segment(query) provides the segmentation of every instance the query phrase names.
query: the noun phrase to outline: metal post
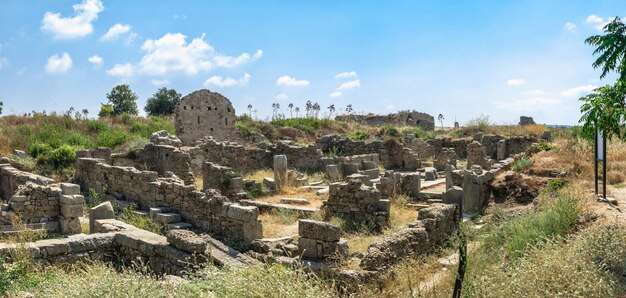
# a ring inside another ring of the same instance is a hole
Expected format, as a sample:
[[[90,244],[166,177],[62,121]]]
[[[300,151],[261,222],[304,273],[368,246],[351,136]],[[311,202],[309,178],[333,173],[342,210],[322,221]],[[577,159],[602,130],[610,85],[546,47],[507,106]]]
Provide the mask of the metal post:
[[[460,238],[461,244],[460,242],[459,255],[459,264],[452,297],[455,298],[460,298],[461,294],[462,286],[466,269],[467,255],[467,245],[465,237],[461,231],[461,227],[463,220],[463,200],[460,200],[459,205],[459,229],[458,234]]]
[[[606,189],[607,183],[606,185],[607,177],[607,151],[606,140],[606,136],[603,135],[603,197],[606,201]]]
[[[599,192],[598,173],[598,140],[599,136],[597,127],[595,131],[594,144],[594,172],[595,182],[594,180],[595,186],[595,195],[597,196]]]

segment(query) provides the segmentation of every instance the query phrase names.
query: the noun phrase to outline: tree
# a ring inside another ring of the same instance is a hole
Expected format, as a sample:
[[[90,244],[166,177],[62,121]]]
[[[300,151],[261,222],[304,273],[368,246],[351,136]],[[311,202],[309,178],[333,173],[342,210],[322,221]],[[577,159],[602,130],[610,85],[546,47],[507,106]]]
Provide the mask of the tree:
[[[295,109],[296,114],[296,118],[299,118],[299,115],[300,109],[301,108],[297,107]]]
[[[181,98],[181,94],[176,92],[176,90],[163,87],[159,89],[156,93],[147,100],[146,105],[144,109],[147,114],[151,116],[161,116],[172,115],[176,107],[180,102]]]
[[[441,125],[442,130],[443,128],[443,120],[445,119],[443,114],[440,113],[438,116],[438,119]]]
[[[589,138],[593,138],[597,126],[603,133],[607,140],[614,136],[626,141],[626,131],[623,126],[626,125],[626,82],[622,80],[618,80],[614,85],[608,85],[595,89],[593,93],[579,99],[584,102],[581,108],[582,118],[578,121],[583,122],[583,135]]]
[[[3,103],[4,102],[0,101],[0,116],[2,114],[3,108]]]
[[[626,122],[626,27],[622,21],[617,17],[603,27],[605,34],[592,36],[585,40],[586,43],[595,46],[594,55],[601,54],[592,65],[595,68],[602,68],[602,73],[599,78],[604,78],[610,71],[616,71],[620,76],[613,85],[608,85],[595,89],[594,92],[579,99],[584,102],[581,108],[582,116],[578,122],[583,122],[583,135],[588,138],[592,138],[594,136],[596,129],[601,130],[607,140],[614,136],[626,141],[626,130],[623,129]]]
[[[125,84],[114,86],[114,88],[106,96],[110,104],[113,109],[113,115],[120,115],[125,113],[131,115],[136,115],[138,114],[136,102],[138,98],[136,94],[130,89],[129,85]]]
[[[101,106],[100,110],[98,114],[99,117],[105,117],[112,116],[114,113],[112,105],[108,104],[101,104]]]
[[[252,117],[252,109],[253,107],[250,103],[247,107],[249,112],[249,116]]]
[[[290,118],[293,118],[293,107],[294,107],[293,103],[289,103],[288,107],[290,111]]]
[[[329,110],[329,114],[328,118],[330,119],[331,118],[333,113],[335,112],[335,106],[336,105],[332,104],[328,107],[326,108]]]
[[[590,37],[585,40],[585,43],[596,46],[596,48],[593,53],[594,55],[601,54],[592,64],[594,68],[602,68],[601,80],[611,71],[616,71],[619,75],[620,80],[626,80],[626,25],[622,23],[619,17],[615,17],[613,20],[603,27],[605,34],[603,35],[595,35]]]

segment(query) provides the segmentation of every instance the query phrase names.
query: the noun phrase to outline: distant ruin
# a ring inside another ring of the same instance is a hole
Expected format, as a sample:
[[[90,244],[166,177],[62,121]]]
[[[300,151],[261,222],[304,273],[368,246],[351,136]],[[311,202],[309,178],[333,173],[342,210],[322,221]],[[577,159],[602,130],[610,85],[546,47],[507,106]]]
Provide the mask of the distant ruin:
[[[335,119],[339,121],[352,121],[361,123],[372,126],[383,126],[387,125],[400,126],[419,127],[426,131],[432,131],[435,127],[434,117],[429,114],[408,110],[386,115],[374,115],[370,114],[366,115],[345,115],[337,116]]]
[[[190,146],[195,144],[195,142],[207,136],[211,136],[215,139],[221,141],[232,141],[236,140],[236,132],[235,128],[236,116],[235,111],[229,99],[218,93],[210,91],[206,89],[202,89],[193,92],[183,97],[180,103],[176,108],[175,113],[175,120],[176,136],[181,140],[184,145]]]

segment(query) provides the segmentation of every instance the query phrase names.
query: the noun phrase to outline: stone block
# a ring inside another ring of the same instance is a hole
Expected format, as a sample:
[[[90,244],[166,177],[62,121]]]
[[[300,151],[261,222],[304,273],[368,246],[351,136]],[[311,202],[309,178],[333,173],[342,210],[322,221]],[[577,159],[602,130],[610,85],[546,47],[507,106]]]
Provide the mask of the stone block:
[[[202,238],[191,231],[185,230],[173,230],[168,232],[166,237],[168,242],[173,246],[181,250],[191,253],[204,254],[208,247],[207,241]]]
[[[61,233],[66,234],[77,234],[82,233],[82,229],[79,218],[78,217],[66,218],[67,217],[60,216],[59,218],[59,222]]]
[[[344,239],[340,239],[340,241],[334,242],[327,242],[315,239],[300,237],[298,240],[298,248],[302,257],[305,258],[322,260],[330,256],[344,257],[348,255],[349,251],[349,247],[347,241]]]
[[[61,183],[60,186],[61,190],[63,195],[76,195],[80,194],[80,186],[76,184],[68,183]]]
[[[341,231],[339,227],[326,222],[317,221],[304,219],[300,219],[298,223],[299,236],[302,237],[321,240],[329,242],[339,241],[341,233]]]
[[[453,204],[459,205],[463,199],[463,190],[461,187],[457,186],[452,186],[445,192],[442,198],[442,199],[444,203]]]
[[[428,181],[433,181],[437,179],[438,178],[438,174],[436,169],[433,167],[426,167],[425,170],[425,180]]]
[[[175,223],[181,221],[181,217],[180,214],[176,213],[157,213],[154,219],[156,221],[165,224]]]
[[[82,204],[78,205],[69,205],[65,204],[67,205],[61,205],[61,213],[64,217],[68,218],[75,217],[79,217],[83,216],[83,206]]]
[[[342,165],[343,171],[343,175],[346,176],[347,176],[358,173],[359,169],[359,168],[358,164],[354,163],[346,163]]]
[[[376,168],[372,169],[364,170],[360,173],[368,177],[369,180],[374,179],[380,178],[379,177],[379,172],[378,168]]]
[[[331,183],[333,182],[337,182],[341,180],[341,176],[339,170],[339,166],[335,164],[330,164],[332,165],[326,165],[326,177]]]
[[[506,144],[506,140],[504,139],[500,140],[499,140],[496,145],[496,152],[497,150],[496,156],[498,161],[506,159],[506,151],[507,153]]]
[[[362,164],[362,168],[364,171],[367,170],[376,169],[378,168],[376,162],[372,161],[363,161]]]
[[[254,206],[249,206],[231,205],[228,209],[227,217],[234,219],[247,222],[248,221],[256,220],[258,218],[259,212],[258,208]]]
[[[96,206],[90,209],[89,215],[90,233],[95,232],[95,221],[101,219],[115,219],[115,214],[113,208],[110,202],[107,201]]]
[[[263,180],[263,185],[266,189],[271,190],[276,190],[277,188],[277,187],[276,183],[274,179],[269,177],[264,177]]]
[[[82,205],[84,202],[84,197],[81,195],[61,195],[59,199],[60,204],[63,205]]]
[[[274,155],[273,160],[274,179],[278,188],[280,189],[286,185],[288,181],[287,173],[288,169],[287,156],[285,155]]]

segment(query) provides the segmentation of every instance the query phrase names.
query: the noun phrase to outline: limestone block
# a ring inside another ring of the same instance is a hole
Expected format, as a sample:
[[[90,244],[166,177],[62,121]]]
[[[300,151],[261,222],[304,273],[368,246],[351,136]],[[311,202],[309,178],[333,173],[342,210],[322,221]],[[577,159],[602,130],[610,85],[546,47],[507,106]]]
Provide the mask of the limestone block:
[[[433,181],[437,179],[438,178],[438,174],[436,169],[433,167],[426,167],[425,170],[425,180],[428,181]]]
[[[101,219],[115,219],[115,214],[113,208],[110,202],[107,201],[96,206],[90,209],[89,215],[90,233],[95,232],[95,221]]]
[[[379,172],[378,168],[375,168],[373,169],[364,170],[360,173],[363,175],[367,176],[368,178],[368,180],[375,179],[379,178]]]
[[[330,164],[332,165],[326,165],[326,177],[331,183],[333,182],[337,182],[341,180],[341,178],[339,170],[339,166],[335,164]]]
[[[78,234],[82,232],[82,228],[78,217],[67,218],[67,217],[60,216],[59,219],[59,223],[61,231],[61,233],[66,234]]]
[[[372,161],[363,161],[362,164],[362,169],[365,170],[377,169],[377,165],[376,162]]]
[[[348,176],[354,174],[355,174],[359,171],[359,167],[358,164],[354,163],[346,163],[342,165],[343,170],[343,174],[344,176]]]
[[[202,254],[206,253],[208,246],[208,242],[191,231],[185,230],[172,230],[168,232],[166,237],[168,242],[173,246],[181,250],[191,253],[195,253]]]
[[[60,186],[63,195],[76,195],[80,194],[80,186],[76,184],[66,183],[61,183]]]
[[[302,257],[306,258],[315,259],[323,259],[329,256],[335,256],[344,257],[348,255],[349,251],[349,247],[347,241],[344,239],[340,239],[340,241],[334,242],[327,242],[315,239],[300,237],[298,240],[298,248]]]
[[[341,231],[339,227],[326,222],[317,221],[304,219],[300,219],[298,223],[299,236],[302,237],[321,240],[329,242],[339,241],[341,233]]]
[[[81,195],[61,195],[59,199],[60,204],[63,205],[82,205],[84,202],[84,197]]]
[[[273,160],[274,179],[276,182],[276,184],[279,189],[287,185],[288,179],[287,174],[288,168],[287,163],[287,159],[286,155],[274,155]]]
[[[452,204],[456,204],[456,205],[460,204],[463,199],[463,190],[461,187],[457,186],[452,186],[444,193],[443,198],[442,197],[444,203]]]
[[[262,222],[258,220],[253,220],[243,224],[243,238],[244,244],[248,244],[252,242],[254,240],[263,238],[263,229]]]
[[[70,205],[64,204],[66,205],[61,205],[61,213],[64,217],[68,218],[75,217],[79,217],[83,216],[83,206],[82,204],[78,205]]]
[[[497,147],[496,152],[497,150],[497,159],[498,161],[506,159],[506,140],[504,139],[498,141],[496,147]]]
[[[249,206],[231,205],[228,209],[227,217],[234,219],[247,222],[248,221],[256,220],[258,218],[259,212],[258,208],[254,206]]]
[[[265,177],[264,177],[263,181],[263,185],[266,189],[271,190],[276,190],[277,188],[275,180],[273,178]]]

